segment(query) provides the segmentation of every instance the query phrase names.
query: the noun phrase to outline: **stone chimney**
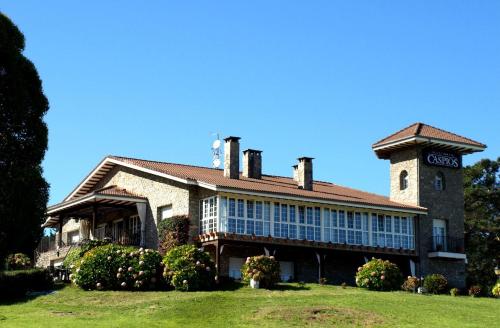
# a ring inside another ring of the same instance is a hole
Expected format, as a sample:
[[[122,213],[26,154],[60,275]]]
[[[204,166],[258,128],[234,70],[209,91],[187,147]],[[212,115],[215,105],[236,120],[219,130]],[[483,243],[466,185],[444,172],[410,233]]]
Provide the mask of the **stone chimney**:
[[[248,149],[243,152],[243,176],[247,178],[261,179],[262,175],[262,151],[258,150]]]
[[[224,147],[224,177],[235,179],[239,179],[239,142],[240,138],[231,136],[224,139],[225,142]]]
[[[299,162],[297,166],[297,181],[299,189],[312,190],[313,188],[313,167],[312,162],[313,158],[307,157],[297,158]]]
[[[298,182],[298,166],[297,164],[292,166],[293,172],[293,180],[296,182]]]

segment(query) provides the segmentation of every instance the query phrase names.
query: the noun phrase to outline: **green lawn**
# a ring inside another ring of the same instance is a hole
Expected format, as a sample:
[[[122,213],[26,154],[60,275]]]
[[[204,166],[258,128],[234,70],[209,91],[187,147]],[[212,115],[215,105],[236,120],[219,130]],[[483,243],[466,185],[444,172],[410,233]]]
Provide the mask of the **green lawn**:
[[[302,326],[319,327],[323,326],[352,327],[479,327],[497,326],[500,321],[500,300],[485,298],[416,295],[400,292],[371,292],[355,288],[342,289],[336,286],[321,286],[308,283],[304,289],[299,289],[296,284],[282,284],[279,291],[255,290],[245,287],[229,291],[203,292],[86,292],[74,287],[67,287],[49,295],[41,296],[22,302],[0,305],[0,327],[184,327],[279,327]]]

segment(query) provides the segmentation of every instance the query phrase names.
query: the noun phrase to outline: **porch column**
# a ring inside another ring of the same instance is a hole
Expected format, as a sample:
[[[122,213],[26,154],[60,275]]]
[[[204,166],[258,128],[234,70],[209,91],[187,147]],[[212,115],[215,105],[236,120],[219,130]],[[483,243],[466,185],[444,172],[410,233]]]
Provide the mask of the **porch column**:
[[[97,208],[94,204],[93,209],[91,221],[90,235],[90,239],[92,240],[96,239],[95,234],[95,229],[97,218]]]
[[[319,252],[315,252],[316,257],[318,262],[318,284],[321,280],[321,279],[324,275],[324,261],[325,255],[324,255]]]
[[[61,216],[59,218],[59,229],[58,234],[57,247],[62,247],[62,238],[63,222],[64,218],[65,217]]]
[[[140,219],[141,224],[140,235],[140,246],[143,247],[145,246],[145,227],[147,211],[147,204],[145,203],[136,203],[136,204],[138,215]]]
[[[91,222],[89,219],[85,218],[80,218],[80,230],[81,240],[84,241],[90,239],[90,236]]]

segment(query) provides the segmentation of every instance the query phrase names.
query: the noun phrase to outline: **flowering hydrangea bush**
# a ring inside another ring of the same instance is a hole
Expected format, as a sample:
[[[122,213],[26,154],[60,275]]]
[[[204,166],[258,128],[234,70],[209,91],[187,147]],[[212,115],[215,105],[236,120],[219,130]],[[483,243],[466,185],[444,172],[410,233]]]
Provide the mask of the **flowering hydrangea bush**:
[[[63,261],[63,265],[67,268],[71,267],[71,265],[75,265],[84,256],[86,252],[96,247],[105,245],[110,244],[110,241],[105,239],[106,240],[87,240],[83,241],[79,247],[73,247],[68,253]]]
[[[386,260],[372,258],[372,259],[361,267],[359,267],[356,276],[356,282],[357,286],[373,290],[384,290],[386,291],[399,289],[403,281],[402,275],[397,265],[394,264]]]
[[[494,286],[493,285],[492,291],[492,295],[495,297],[500,298],[500,279],[499,282],[498,280]]]
[[[473,297],[478,297],[480,296],[482,291],[481,286],[477,285],[474,285],[470,287],[468,291],[469,295]]]
[[[131,247],[110,244],[108,245],[95,247],[84,254],[83,258],[75,264],[71,265],[72,273],[71,278],[74,283],[84,289],[88,290],[92,290],[96,289],[101,290],[146,290],[158,289],[162,287],[161,270],[161,255],[156,251],[148,249],[138,249]]]
[[[406,280],[404,282],[402,286],[401,285],[402,290],[410,292],[415,292],[420,285],[420,280],[418,277],[412,276],[408,276]]]
[[[429,274],[431,275],[427,275],[424,279],[424,287],[426,291],[427,292],[433,294],[439,294],[445,292],[448,283],[446,278],[443,275],[439,274]]]
[[[241,270],[242,274],[243,280],[248,283],[252,279],[259,282],[259,286],[263,288],[271,288],[280,281],[280,267],[279,262],[272,256],[259,255],[261,256],[248,257],[246,261]]]
[[[184,245],[175,247],[168,251],[163,260],[164,269],[162,274],[169,286],[181,291],[186,291],[207,290],[212,288],[215,281],[215,266],[208,253],[198,249],[193,245]]]
[[[10,270],[20,270],[27,269],[31,267],[31,262],[30,258],[26,255],[22,253],[17,253],[15,254],[11,254],[7,257],[6,261],[7,267]]]

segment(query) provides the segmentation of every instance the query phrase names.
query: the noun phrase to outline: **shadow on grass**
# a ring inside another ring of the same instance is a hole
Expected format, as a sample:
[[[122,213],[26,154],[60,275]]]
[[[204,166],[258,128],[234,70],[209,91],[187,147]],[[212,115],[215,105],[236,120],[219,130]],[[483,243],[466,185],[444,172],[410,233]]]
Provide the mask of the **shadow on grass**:
[[[246,286],[241,282],[235,281],[227,281],[222,283],[217,287],[216,291],[217,290],[222,291],[236,291]]]
[[[304,284],[293,284],[287,283],[289,284],[277,284],[273,289],[273,290],[282,291],[299,291],[310,290],[311,288]]]
[[[49,295],[67,286],[67,284],[63,283],[56,283],[51,290],[43,291],[33,291],[29,292],[25,295],[0,295],[0,305],[11,305],[19,303],[24,303],[35,299],[41,296]]]

